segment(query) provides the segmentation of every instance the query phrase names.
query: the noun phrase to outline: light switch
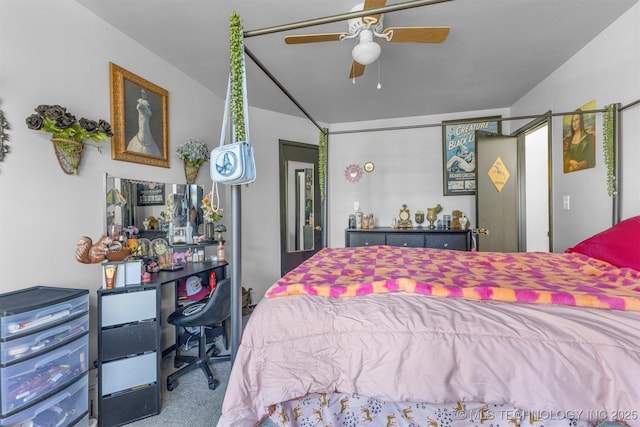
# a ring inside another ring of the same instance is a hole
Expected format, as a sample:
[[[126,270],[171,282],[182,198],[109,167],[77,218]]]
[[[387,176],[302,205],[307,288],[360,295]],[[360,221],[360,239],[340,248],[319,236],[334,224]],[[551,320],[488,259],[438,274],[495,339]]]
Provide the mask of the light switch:
[[[355,201],[354,204],[354,211],[358,211],[360,206],[359,203],[359,201]]]
[[[563,209],[568,210],[570,210],[570,196],[568,195],[563,195]]]

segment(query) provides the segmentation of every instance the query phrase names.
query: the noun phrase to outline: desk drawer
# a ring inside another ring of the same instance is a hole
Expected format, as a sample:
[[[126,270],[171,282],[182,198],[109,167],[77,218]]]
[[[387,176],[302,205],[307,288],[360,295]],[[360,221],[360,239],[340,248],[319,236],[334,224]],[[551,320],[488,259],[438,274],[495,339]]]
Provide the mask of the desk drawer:
[[[158,363],[157,365],[158,354],[154,352],[139,356],[122,359],[102,364],[102,396],[128,391],[144,385],[156,383],[158,380]]]
[[[102,330],[100,338],[100,344],[101,360],[103,363],[110,360],[157,350],[158,346],[157,339],[158,323],[155,321],[146,321]]]
[[[118,293],[106,293],[102,295],[102,312],[101,327],[106,327],[121,324],[131,323],[151,319],[155,319],[157,315],[156,311],[157,305],[156,289],[146,289],[146,290]]]

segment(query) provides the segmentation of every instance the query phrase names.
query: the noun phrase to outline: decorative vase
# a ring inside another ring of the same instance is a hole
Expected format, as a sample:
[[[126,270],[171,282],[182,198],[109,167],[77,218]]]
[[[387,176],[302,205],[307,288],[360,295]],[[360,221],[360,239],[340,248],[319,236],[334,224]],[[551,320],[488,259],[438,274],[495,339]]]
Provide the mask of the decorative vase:
[[[56,156],[61,167],[66,174],[72,174],[77,175],[83,149],[84,143],[69,139],[61,138],[50,138],[53,145]]]
[[[200,166],[192,163],[185,162],[184,164],[186,180],[187,184],[195,184],[196,180],[199,170]]]
[[[434,223],[437,219],[437,217],[436,208],[427,208],[426,218],[429,222],[429,229],[434,229],[435,227]]]
[[[215,234],[215,223],[213,222],[205,222],[204,227],[205,240],[210,241],[214,240]]]
[[[424,213],[422,212],[420,212],[415,214],[415,221],[418,225],[418,227],[422,227],[422,223],[424,223],[425,217]]]

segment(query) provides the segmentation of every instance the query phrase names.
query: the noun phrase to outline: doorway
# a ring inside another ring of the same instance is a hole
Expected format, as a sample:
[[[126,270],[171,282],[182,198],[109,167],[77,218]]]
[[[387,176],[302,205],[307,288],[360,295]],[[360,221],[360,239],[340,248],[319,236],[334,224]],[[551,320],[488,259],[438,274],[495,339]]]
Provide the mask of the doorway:
[[[551,138],[550,120],[546,115],[515,131],[509,136],[480,132],[476,132],[477,150],[477,165],[476,214],[478,225],[477,246],[479,250],[500,252],[553,251],[552,215]]]
[[[285,274],[323,248],[323,242],[322,233],[324,221],[320,196],[319,173],[319,151],[316,145],[280,140],[279,145],[280,196],[281,264],[281,275]]]

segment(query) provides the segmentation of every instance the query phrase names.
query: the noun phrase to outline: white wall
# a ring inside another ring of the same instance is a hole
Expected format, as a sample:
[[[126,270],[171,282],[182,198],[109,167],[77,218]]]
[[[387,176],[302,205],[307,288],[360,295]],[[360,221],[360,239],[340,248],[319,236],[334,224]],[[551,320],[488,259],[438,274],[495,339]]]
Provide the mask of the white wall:
[[[374,214],[376,226],[391,226],[392,217],[397,217],[402,205],[406,204],[411,213],[413,222],[415,212],[440,204],[444,210],[440,215],[459,209],[470,219],[472,227],[476,225],[474,196],[443,196],[443,174],[442,131],[441,126],[419,127],[408,129],[336,134],[330,133],[361,129],[385,129],[391,127],[415,126],[437,124],[448,120],[494,116],[508,116],[508,109],[498,109],[449,114],[343,124],[331,125],[328,147],[329,158],[328,165],[329,221],[330,226],[329,245],[333,247],[344,247],[348,215],[353,212],[354,201],[358,201],[363,212]],[[347,182],[344,172],[349,163],[362,165],[371,160],[376,166],[372,173],[364,172],[361,180],[356,183]]]
[[[636,4],[628,11],[551,75],[512,106],[511,112],[513,116],[542,113],[548,110],[555,112],[569,112],[592,100],[596,99],[597,109],[612,103],[628,104],[640,98],[640,5]],[[565,174],[562,167],[562,117],[555,117],[552,122],[552,132],[554,228],[554,251],[560,252],[589,236],[610,226],[612,222],[612,200],[606,193],[606,171],[602,149],[602,114],[597,114],[596,168]],[[640,131],[640,105],[624,111],[622,128],[623,150],[620,157],[623,169],[622,219],[640,214],[640,193],[637,188],[640,181],[637,163],[640,153],[640,147],[637,136]],[[562,198],[565,194],[570,196],[570,210],[563,210]]]
[[[0,293],[38,285],[90,289],[92,309],[92,329],[96,324],[96,305],[95,292],[101,284],[99,264],[88,265],[77,262],[74,257],[77,238],[85,234],[96,240],[103,232],[105,198],[103,179],[105,173],[129,178],[178,183],[185,181],[182,161],[175,155],[175,147],[189,137],[200,138],[211,147],[219,143],[223,100],[73,1],[1,0],[0,6],[0,107],[10,125],[10,151],[0,165]],[[60,104],[79,117],[110,119],[109,61],[115,63],[169,91],[170,169],[112,160],[110,142],[102,143],[101,152],[90,146],[85,148],[78,176],[64,175],[58,164],[48,135],[27,129],[24,121],[38,104]],[[317,144],[319,131],[309,121],[257,109],[249,109],[252,140],[255,146],[258,178],[254,184],[242,187],[243,259],[244,283],[255,290],[254,299],[259,299],[267,288],[279,277],[278,138]],[[231,237],[229,195],[228,188],[223,186],[224,223],[228,226],[227,241]],[[211,184],[206,163],[197,180],[209,191]],[[229,242],[226,253],[229,260],[233,242]],[[164,311],[171,310],[171,304],[164,301]],[[95,355],[95,343],[93,338],[91,354]]]

